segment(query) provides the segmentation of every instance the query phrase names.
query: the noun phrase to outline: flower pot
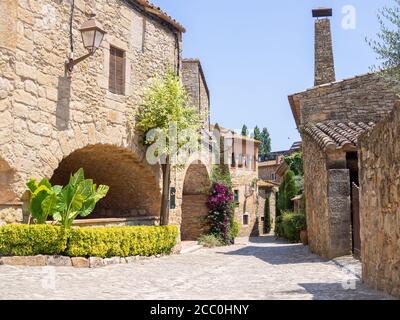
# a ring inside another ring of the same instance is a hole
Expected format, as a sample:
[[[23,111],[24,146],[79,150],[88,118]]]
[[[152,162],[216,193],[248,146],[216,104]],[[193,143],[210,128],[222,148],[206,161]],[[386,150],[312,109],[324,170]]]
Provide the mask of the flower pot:
[[[308,245],[308,234],[307,230],[303,230],[301,231],[300,232],[300,237],[301,241],[303,244],[304,245]]]

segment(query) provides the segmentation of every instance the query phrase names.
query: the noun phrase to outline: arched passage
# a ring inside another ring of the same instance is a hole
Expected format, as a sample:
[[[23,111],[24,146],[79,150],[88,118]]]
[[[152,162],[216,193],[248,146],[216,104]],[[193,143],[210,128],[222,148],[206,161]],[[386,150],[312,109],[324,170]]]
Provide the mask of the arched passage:
[[[61,162],[51,178],[51,183],[59,185],[63,185],[67,184],[71,173],[75,172],[80,168],[84,169],[86,178],[93,179],[96,184],[104,184],[110,187],[108,195],[99,202],[94,212],[88,217],[89,219],[102,218],[159,217],[161,201],[161,192],[159,184],[155,174],[150,168],[139,161],[129,150],[108,145],[93,145],[78,150],[72,153]]]
[[[199,236],[207,232],[207,224],[205,219],[208,214],[207,201],[207,192],[210,185],[210,178],[206,166],[197,162],[190,165],[186,173],[183,188],[182,216],[181,233],[181,238],[183,241],[188,240],[197,240]]]

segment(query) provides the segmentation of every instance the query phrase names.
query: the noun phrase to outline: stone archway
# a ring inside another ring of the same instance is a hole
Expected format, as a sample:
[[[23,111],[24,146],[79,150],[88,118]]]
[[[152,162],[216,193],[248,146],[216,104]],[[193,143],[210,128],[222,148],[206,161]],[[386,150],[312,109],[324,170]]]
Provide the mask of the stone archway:
[[[203,234],[207,232],[207,224],[205,219],[208,214],[207,201],[207,191],[210,186],[210,179],[207,167],[203,164],[196,162],[190,165],[186,173],[183,187],[182,206],[181,240],[186,241],[193,241],[198,239]]]
[[[95,210],[88,218],[90,219],[113,218],[153,218],[158,219],[160,210],[161,200],[161,193],[159,179],[152,168],[137,159],[133,153],[126,149],[108,145],[97,144],[79,149],[71,154],[60,162],[51,179],[52,184],[64,185],[67,184],[71,173],[75,172],[80,168],[85,169],[85,177],[93,179],[96,184],[104,184],[110,187],[107,197],[101,200],[98,204]]]

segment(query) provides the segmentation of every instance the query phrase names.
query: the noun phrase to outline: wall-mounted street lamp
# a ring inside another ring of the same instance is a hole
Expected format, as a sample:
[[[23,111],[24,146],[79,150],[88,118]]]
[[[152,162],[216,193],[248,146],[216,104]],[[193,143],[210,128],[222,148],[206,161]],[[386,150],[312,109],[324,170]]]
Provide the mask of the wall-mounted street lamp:
[[[103,28],[101,24],[95,18],[96,14],[91,14],[89,19],[83,23],[79,30],[81,34],[84,47],[88,50],[88,54],[85,55],[76,59],[73,58],[73,53],[71,53],[71,56],[66,66],[69,73],[73,71],[74,66],[89,57],[93,55],[100,46],[106,33]]]

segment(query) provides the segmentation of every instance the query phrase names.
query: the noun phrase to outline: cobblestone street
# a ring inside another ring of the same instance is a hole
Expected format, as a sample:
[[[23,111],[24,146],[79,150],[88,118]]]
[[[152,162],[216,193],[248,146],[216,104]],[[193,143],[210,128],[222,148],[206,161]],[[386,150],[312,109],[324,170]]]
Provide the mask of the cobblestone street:
[[[135,264],[118,265],[95,269],[79,269],[63,267],[22,267],[0,266],[0,299],[181,299],[225,299],[229,300],[242,299],[391,299],[386,295],[367,288],[359,282],[359,269],[350,258],[336,261],[325,261],[310,253],[307,247],[276,241],[271,237],[237,241],[237,245],[226,248],[203,249],[187,254],[142,261]]]

